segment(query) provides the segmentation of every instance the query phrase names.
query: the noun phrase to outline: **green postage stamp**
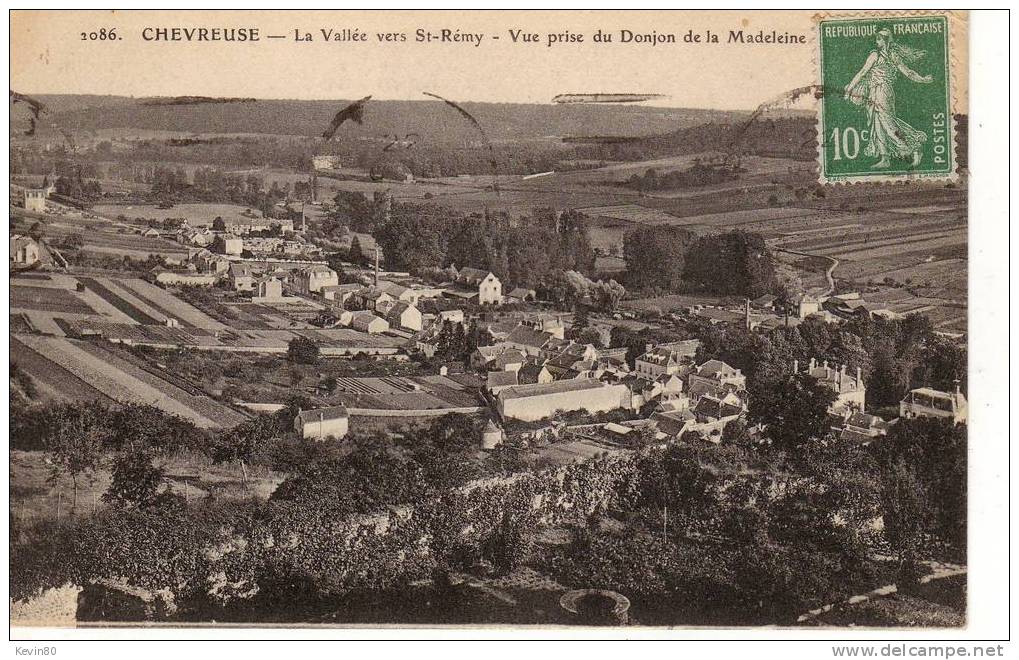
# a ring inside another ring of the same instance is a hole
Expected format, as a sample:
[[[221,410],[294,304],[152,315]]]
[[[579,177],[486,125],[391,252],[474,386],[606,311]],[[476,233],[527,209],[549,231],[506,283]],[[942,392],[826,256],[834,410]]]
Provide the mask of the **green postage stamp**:
[[[825,17],[818,20],[818,62],[820,71],[819,138],[819,172],[821,182],[892,181],[906,179],[954,179],[956,175],[955,137],[950,19],[945,15],[932,14],[911,16]]]

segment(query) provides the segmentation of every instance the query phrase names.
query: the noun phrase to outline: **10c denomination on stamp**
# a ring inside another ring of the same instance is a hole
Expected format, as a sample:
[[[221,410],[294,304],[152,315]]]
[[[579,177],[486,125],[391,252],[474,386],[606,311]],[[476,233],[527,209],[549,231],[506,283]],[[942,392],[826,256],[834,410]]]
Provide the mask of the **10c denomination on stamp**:
[[[818,61],[822,94],[819,109],[819,170],[821,182],[890,181],[905,179],[952,179],[956,178],[955,127],[953,116],[950,23],[948,16],[935,14],[918,16],[831,17],[818,20]]]

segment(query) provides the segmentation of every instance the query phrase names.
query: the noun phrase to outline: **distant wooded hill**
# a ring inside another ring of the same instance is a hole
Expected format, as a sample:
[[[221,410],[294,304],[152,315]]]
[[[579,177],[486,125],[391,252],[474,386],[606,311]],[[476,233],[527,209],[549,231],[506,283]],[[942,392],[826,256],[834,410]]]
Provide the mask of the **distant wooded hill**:
[[[241,103],[197,103],[182,105],[152,105],[152,99],[100,96],[38,95],[38,99],[52,110],[45,120],[75,130],[130,128],[198,133],[252,133],[315,136],[323,132],[337,112],[352,101],[266,100]],[[747,114],[711,110],[653,107],[617,104],[589,104],[555,105],[476,103],[459,104],[474,116],[492,140],[518,140],[579,135],[624,136],[644,136],[661,134],[704,123],[737,120]],[[477,140],[479,135],[469,122],[454,109],[439,101],[372,101],[365,106],[363,126],[347,121],[341,127],[337,135],[354,137],[416,133],[429,140]]]

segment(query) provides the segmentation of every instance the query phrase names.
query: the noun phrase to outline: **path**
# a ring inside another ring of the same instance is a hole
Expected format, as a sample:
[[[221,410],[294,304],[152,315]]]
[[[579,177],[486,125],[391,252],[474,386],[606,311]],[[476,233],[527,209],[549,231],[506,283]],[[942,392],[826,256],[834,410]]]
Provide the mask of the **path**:
[[[840,261],[836,258],[830,256],[813,254],[804,252],[776,247],[773,250],[808,257],[825,259],[829,261],[830,265],[826,271],[825,275],[828,285],[828,289],[820,297],[825,297],[834,293],[835,289],[835,281],[833,275],[835,268],[839,265]]]

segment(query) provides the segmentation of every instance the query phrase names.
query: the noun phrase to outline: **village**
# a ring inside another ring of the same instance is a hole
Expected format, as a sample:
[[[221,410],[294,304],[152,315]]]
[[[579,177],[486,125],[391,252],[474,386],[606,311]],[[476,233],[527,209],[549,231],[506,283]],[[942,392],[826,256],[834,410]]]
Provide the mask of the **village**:
[[[695,437],[718,444],[727,424],[744,418],[748,406],[745,374],[718,359],[696,363],[698,339],[652,343],[628,365],[626,348],[609,348],[611,329],[616,323],[640,323],[616,314],[593,314],[585,321],[605,338],[598,345],[577,340],[574,315],[537,300],[536,290],[505,286],[494,273],[475,268],[450,268],[446,282],[426,282],[407,273],[381,271],[381,250],[371,235],[354,233],[341,265],[346,281],[322,259],[322,249],[301,238],[308,220],[258,218],[193,226],[185,216],[173,230],[135,229],[139,236],[178,242],[187,256],[152,268],[134,288],[75,275],[75,269],[59,268],[60,253],[27,235],[11,234],[11,269],[26,269],[24,280],[13,280],[12,314],[22,314],[30,333],[141,347],[208,352],[286,354],[292,341],[307,340],[324,359],[364,354],[383,360],[433,359],[443,342],[472,328],[486,339],[468,351],[466,363],[440,365],[433,377],[460,380],[449,384],[476,397],[434,397],[419,409],[396,407],[404,418],[464,410],[489,418],[478,441],[485,450],[506,442],[525,448],[535,438],[569,440],[554,453],[594,454],[607,447],[626,448],[628,435],[651,435],[660,443]],[[749,330],[777,328],[815,317],[833,324],[860,314],[886,318],[895,314],[854,294],[803,295],[785,310],[776,309],[776,296],[767,294],[738,306],[692,305],[676,316],[701,317],[713,324],[743,325]],[[813,359],[807,364],[789,364],[790,373],[805,372],[836,394],[830,408],[832,426],[842,437],[865,443],[879,439],[894,421],[866,413],[866,388],[859,365],[831,364]],[[367,416],[356,395],[374,375],[346,379],[338,389],[350,403],[303,410],[294,430],[304,437],[338,440],[358,426],[347,407]],[[966,401],[963,393],[921,387],[910,390],[900,404],[900,417],[930,416],[966,422]],[[78,294],[94,290],[114,311],[97,304],[85,314],[67,314],[33,305],[30,293],[55,291],[88,307],[88,297]],[[52,188],[25,189],[23,209],[35,213],[71,211],[46,199]],[[611,414],[619,418],[595,428],[575,415]],[[282,401],[257,401],[257,411],[284,407]],[[410,392],[428,392],[429,385],[407,382]],[[195,288],[208,290],[197,301]]]
[[[70,99],[55,118],[79,128],[16,136],[10,186],[10,276],[12,548],[18,616],[59,609],[71,624],[93,621],[633,625],[913,625],[917,618],[960,626],[965,611],[965,456],[967,420],[966,186],[823,189],[811,177],[812,154],[747,146],[737,155],[723,150],[733,117],[697,111],[685,119],[689,133],[631,141],[624,150],[514,134],[517,118],[498,107],[492,158],[472,127],[449,128],[456,114],[440,102],[419,102],[416,121],[441,127],[437,135],[374,134],[348,123],[334,141],[308,135],[162,132],[142,127],[150,118],[185,123],[189,115],[144,102]],[[607,127],[673,125],[657,108],[599,109]],[[105,103],[100,123],[125,113],[118,128],[91,128],[77,104]],[[778,117],[767,129],[798,136],[810,120],[796,115]],[[229,111],[276,122],[259,102]],[[337,110],[316,102],[293,108],[297,117]],[[564,118],[527,105],[551,127]],[[402,115],[379,101],[375,119]]]

